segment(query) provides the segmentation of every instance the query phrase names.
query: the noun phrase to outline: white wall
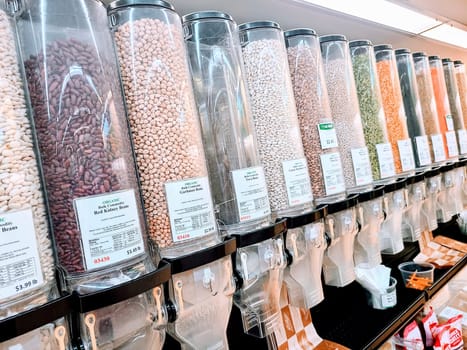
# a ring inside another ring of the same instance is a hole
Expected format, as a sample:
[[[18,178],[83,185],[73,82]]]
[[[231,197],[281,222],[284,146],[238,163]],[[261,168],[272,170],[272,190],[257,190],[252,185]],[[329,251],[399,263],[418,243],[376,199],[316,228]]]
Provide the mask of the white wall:
[[[406,47],[414,51],[425,51],[430,55],[437,55],[454,59],[461,59],[467,63],[467,50],[462,49],[425,38],[413,36],[345,15],[337,15],[330,11],[313,7],[297,0],[169,0],[175,7],[178,13],[182,15],[195,11],[206,10],[218,10],[230,13],[239,24],[247,21],[260,20],[275,20],[285,29],[290,29],[296,27],[307,27],[315,29],[319,35],[337,33],[346,35],[350,40],[359,39],[370,39],[374,44],[387,43],[391,44],[396,48]],[[467,1],[465,1],[465,10],[467,13]]]

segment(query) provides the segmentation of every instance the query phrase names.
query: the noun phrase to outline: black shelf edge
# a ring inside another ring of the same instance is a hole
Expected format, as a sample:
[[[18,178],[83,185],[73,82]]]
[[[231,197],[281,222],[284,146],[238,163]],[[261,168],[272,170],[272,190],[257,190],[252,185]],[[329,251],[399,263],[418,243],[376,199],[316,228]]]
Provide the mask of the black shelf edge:
[[[194,253],[175,258],[165,258],[162,260],[171,265],[171,271],[172,275],[186,271],[191,270],[200,266],[207,264],[231,254],[235,252],[237,247],[235,238],[227,238],[226,240],[211,247],[206,248]]]
[[[286,233],[287,229],[287,219],[282,219],[267,227],[258,230],[243,234],[232,234],[231,237],[235,239],[237,248],[240,248],[265,241],[265,240],[273,238],[280,234]]]
[[[405,326],[412,321],[415,316],[422,310],[425,304],[425,298],[423,292],[409,307],[400,317],[395,319],[393,323],[389,324],[378,336],[366,345],[363,349],[368,350],[378,349],[381,346],[400,329]]]
[[[66,295],[42,305],[7,318],[0,321],[0,343],[22,335],[68,315],[72,312],[73,299],[71,294],[66,294]]]
[[[315,209],[302,214],[297,216],[283,218],[287,220],[287,229],[292,229],[304,226],[312,223],[324,218],[327,214],[327,206],[328,205],[324,204],[319,206]]]
[[[146,292],[168,281],[171,276],[171,268],[170,264],[162,260],[157,269],[141,276],[135,279],[113,287],[97,292],[86,294],[80,294],[76,292],[72,293],[74,310],[80,313],[84,313],[112,305],[134,297]]]

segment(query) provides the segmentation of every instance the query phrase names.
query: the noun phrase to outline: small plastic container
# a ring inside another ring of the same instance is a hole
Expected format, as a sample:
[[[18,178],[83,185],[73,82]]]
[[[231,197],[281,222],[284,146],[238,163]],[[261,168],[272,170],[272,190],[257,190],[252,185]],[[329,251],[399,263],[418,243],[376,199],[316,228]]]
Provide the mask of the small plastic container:
[[[396,174],[400,175],[403,174],[409,176],[413,174],[415,169],[415,162],[412,143],[409,137],[407,126],[407,120],[404,108],[398,74],[395,54],[391,45],[377,45],[373,48],[375,53],[377,73],[379,80],[381,95],[389,141],[392,147],[395,164]]]
[[[455,73],[460,99],[462,112],[464,120],[464,126],[467,126],[467,74],[465,66],[463,62],[459,60],[454,61]],[[461,154],[465,154],[466,150],[461,148]]]
[[[437,216],[438,204],[438,197],[441,190],[441,172],[439,166],[425,173],[426,183],[426,187],[427,195],[422,207],[422,211],[424,216],[424,225],[421,230],[426,231],[424,230],[431,231],[435,230],[438,226]]]
[[[185,271],[176,271],[172,265],[172,276],[169,288],[170,298],[176,306],[177,310],[176,319],[169,323],[167,329],[168,333],[180,342],[183,349],[209,349],[214,348],[227,349],[228,345],[226,332],[232,306],[233,295],[236,289],[232,271],[232,261],[230,253],[223,257]],[[224,245],[222,252],[235,253],[235,241],[231,239],[231,243]],[[200,261],[200,257],[193,257],[192,262]]]
[[[354,252],[354,257],[355,265],[364,264],[369,267],[373,267],[382,263],[379,236],[382,224],[384,220],[383,204],[384,186],[379,186],[373,190],[365,193],[361,193],[358,198],[357,213],[357,219],[359,226],[359,231],[355,239]]]
[[[297,111],[305,154],[307,158],[313,193],[316,203],[338,201],[346,197],[344,179],[338,141],[330,107],[322,63],[319,41],[314,30],[305,28],[300,28],[284,32],[287,48],[289,64]]]
[[[395,52],[399,77],[400,85],[404,103],[404,107],[407,118],[407,124],[409,135],[412,140],[415,156],[415,160],[417,169],[430,169],[432,162],[429,145],[423,121],[423,117],[417,83],[413,60],[411,53],[409,49],[397,49]]]
[[[72,348],[67,322],[63,317],[51,323],[49,323],[15,338],[0,343],[0,350],[71,350]]]
[[[402,236],[404,241],[413,242],[418,241],[423,231],[423,219],[422,208],[427,196],[425,177],[423,171],[422,173],[418,173],[407,179],[407,206],[404,212],[402,223]]]
[[[458,214],[462,213],[464,211],[463,198],[463,191],[466,180],[465,166],[464,162],[458,161],[460,162],[455,163],[454,176],[454,188],[452,192],[452,196],[455,200],[455,213]]]
[[[390,277],[390,282],[388,287],[383,290],[366,290],[367,298],[368,305],[373,308],[379,310],[383,310],[394,307],[397,303],[397,293],[396,291],[397,281],[394,277]]]
[[[373,178],[376,183],[386,183],[394,181],[396,173],[392,148],[389,142],[379,83],[377,75],[376,63],[372,43],[368,40],[358,40],[349,42],[355,81],[366,144],[369,152]]]
[[[457,139],[453,120],[451,112],[442,62],[438,56],[429,56],[429,61],[432,78],[434,94],[435,95],[440,131],[443,135],[445,146],[445,153],[450,161],[454,161],[458,158]]]
[[[153,268],[148,258],[146,246],[146,228],[131,141],[129,133],[118,72],[117,62],[108,25],[105,7],[99,2],[91,0],[42,0],[31,2],[21,2],[15,17],[30,97],[48,201],[59,264],[66,270],[70,289],[75,289],[85,284],[97,289],[123,282]]]
[[[195,96],[201,121],[201,128],[210,181],[219,228],[229,234],[237,232],[249,232],[271,223],[271,214],[265,178],[258,151],[256,138],[244,76],[244,69],[237,25],[230,15],[215,11],[192,12],[182,18],[187,48],[190,61]]]
[[[324,71],[331,109],[340,149],[346,188],[348,193],[363,192],[369,190],[373,187],[373,179],[369,154],[366,146],[355,83],[348,43],[345,35],[327,35],[319,37],[323,62]]]
[[[138,0],[134,1],[118,0],[109,4],[107,11],[120,67],[120,74],[131,131],[147,221],[149,237],[160,247],[162,256],[173,257],[187,254],[219,242],[199,122],[199,117],[194,99],[187,54],[180,17],[175,11],[172,5],[164,1],[154,1]],[[150,31],[152,35],[143,35]]]
[[[269,21],[256,21],[239,25],[240,39],[245,67],[245,72],[252,110],[252,114],[256,130],[260,157],[264,169],[273,218],[300,214],[313,208],[313,198],[307,161],[305,157],[295,103],[289,68],[286,48],[282,31],[277,23]]]
[[[324,252],[326,249],[327,245],[324,233],[324,218],[327,214],[327,206],[322,206],[313,212],[307,214],[306,220],[312,220],[311,223],[298,227],[296,227],[298,223],[292,218],[288,220],[287,225],[288,229],[286,237],[286,247],[292,258],[292,263],[285,270],[284,277],[284,281],[287,287],[290,304],[296,307],[308,309],[320,303],[324,298],[321,279]]]
[[[386,185],[384,190],[383,207],[386,217],[382,225],[380,235],[380,246],[382,254],[394,255],[400,252],[404,249],[402,234],[402,219],[404,211],[407,205],[406,200],[406,178],[402,178],[391,184]]]
[[[358,194],[350,195],[345,201],[333,203],[328,205],[328,214],[325,220],[325,231],[331,242],[325,253],[323,264],[324,281],[326,285],[339,287],[343,287],[349,284],[355,280],[354,262],[353,258],[354,244],[355,237],[358,231],[357,218],[356,211],[357,213]]]
[[[414,65],[423,118],[424,125],[430,147],[431,157],[434,164],[441,165],[445,163],[446,157],[443,137],[440,131],[439,123],[436,106],[436,102],[433,89],[433,85],[428,56],[423,52],[416,52],[412,54]]]
[[[165,327],[167,323],[167,311],[165,308],[164,299],[161,287],[157,287],[153,290],[139,295],[130,299],[108,306],[81,314],[79,316],[81,328],[81,336],[85,349],[119,349],[123,350],[138,349],[150,349],[161,350],[165,339]]]
[[[428,263],[424,263],[406,262],[398,265],[398,268],[401,274],[405,287],[414,289],[423,290],[429,287],[433,284],[434,278],[434,265]]]
[[[0,93],[2,100],[0,111],[0,127],[1,133],[0,152],[1,156],[0,219],[1,226],[0,245],[0,319],[42,304],[58,296],[53,291],[55,287],[55,264],[43,187],[42,176],[37,157],[38,149],[34,138],[31,112],[29,108],[28,93],[25,89],[23,69],[20,69],[21,61],[17,53],[17,32],[13,20],[14,10],[12,2],[0,2],[0,34],[2,38],[0,46]]]

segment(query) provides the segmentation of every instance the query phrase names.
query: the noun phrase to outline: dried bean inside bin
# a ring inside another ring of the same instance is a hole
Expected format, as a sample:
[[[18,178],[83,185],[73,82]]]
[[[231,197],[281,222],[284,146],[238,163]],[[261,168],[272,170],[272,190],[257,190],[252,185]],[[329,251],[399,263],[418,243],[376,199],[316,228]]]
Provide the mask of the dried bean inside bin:
[[[278,40],[264,39],[250,42],[242,48],[249,93],[257,136],[259,152],[265,172],[271,208],[274,213],[289,208],[287,191],[284,179],[282,161],[304,158],[303,148],[299,129],[294,119],[296,115],[296,110],[293,92],[291,84],[284,80],[290,74],[283,43]]]
[[[93,47],[74,39],[49,43],[45,51],[46,55],[31,56],[25,64],[40,149],[58,254],[61,264],[70,272],[83,272],[84,266],[81,245],[81,237],[73,204],[74,198],[103,194],[127,188],[137,188],[129,153],[130,147],[125,127],[118,117],[122,111],[118,102],[113,102],[120,96],[113,95],[107,80],[112,73],[105,70],[105,64],[96,55]]]
[[[115,33],[115,40],[121,68],[121,73],[129,120],[132,132],[145,209],[149,227],[149,236],[161,247],[168,247],[173,243],[164,186],[168,181],[178,181],[207,175],[199,123],[191,85],[191,80],[186,59],[184,55],[185,48],[181,27],[165,23],[157,19],[147,18],[124,23]]]
[[[34,225],[42,272],[46,283],[54,280],[54,261],[49,234],[45,205],[41,188],[41,184],[35,152],[30,122],[27,111],[23,89],[23,84],[18,67],[14,35],[10,27],[8,18],[4,12],[0,10],[0,72],[0,94],[1,98],[0,109],[0,213],[31,209],[33,215]]]
[[[288,47],[287,51],[288,53],[289,65],[298,116],[302,138],[303,147],[307,158],[313,194],[318,198],[325,197],[326,194],[320,157],[322,152],[318,128],[319,123],[332,122],[328,99],[325,85],[325,81],[320,81],[319,72],[320,68],[318,59],[309,47],[298,45]],[[337,152],[338,148],[333,148],[329,152]]]

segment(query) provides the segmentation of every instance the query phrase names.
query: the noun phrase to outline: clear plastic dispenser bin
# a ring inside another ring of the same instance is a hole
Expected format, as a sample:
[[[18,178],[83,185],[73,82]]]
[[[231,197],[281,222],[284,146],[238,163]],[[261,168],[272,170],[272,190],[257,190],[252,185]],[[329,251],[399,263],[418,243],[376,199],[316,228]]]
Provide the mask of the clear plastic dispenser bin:
[[[146,233],[140,194],[118,74],[117,64],[104,6],[100,2],[92,0],[40,0],[18,2],[18,12],[15,16],[31,103],[52,224],[59,264],[66,270],[69,283],[72,289],[85,289],[89,292],[109,287],[135,277],[153,268],[146,254]]]
[[[372,43],[368,40],[357,40],[349,42],[352,63],[360,111],[365,139],[369,154],[374,183],[388,183],[394,181],[396,173],[392,148],[388,138],[388,134],[377,72],[375,57]]]
[[[171,265],[172,276],[169,285],[169,297],[176,309],[176,315],[169,320],[168,331],[170,335],[179,341],[183,350],[211,349],[228,349],[226,332],[232,306],[232,299],[236,288],[233,276],[232,256],[236,250],[236,240],[230,237],[226,241],[184,257],[172,259],[167,259]]]
[[[234,256],[234,273],[238,279],[237,289],[234,295],[234,303],[240,310],[245,333],[256,337],[263,338],[273,333],[280,321],[280,293],[283,283],[283,276],[287,261],[283,236],[286,230],[286,220],[280,220],[273,227],[269,227],[244,235],[235,235],[238,250]]]
[[[290,304],[300,308],[309,309],[319,303],[324,299],[324,295],[322,287],[321,276],[324,253],[327,245],[324,233],[324,219],[327,214],[327,206],[321,206],[314,211],[301,216],[287,219],[286,245],[288,256],[291,260],[284,273],[284,281],[287,287]]]
[[[386,254],[393,255],[401,252],[404,248],[402,233],[402,218],[407,204],[406,201],[406,178],[401,178],[394,183],[386,185],[384,189],[383,208],[386,215],[385,221],[382,224],[380,236],[380,246],[382,254]]]
[[[219,229],[228,233],[248,232],[271,224],[271,213],[265,177],[258,151],[255,131],[245,82],[241,47],[236,24],[230,15],[215,11],[194,12],[183,17],[184,33],[191,65],[194,91],[201,121],[201,127],[211,187]]]
[[[200,128],[200,123],[195,101],[180,16],[175,11],[171,4],[163,1],[131,0],[118,0],[109,4],[107,9],[115,47],[120,67],[120,72],[130,128],[131,130],[148,227],[149,238],[159,246],[163,257],[177,257],[215,244],[219,242]]]
[[[295,103],[285,43],[281,28],[277,23],[269,21],[258,21],[238,25],[246,78],[258,144],[258,148],[265,175],[273,218],[300,214],[313,208],[313,198],[307,161],[305,157]]]
[[[425,229],[429,231],[435,230],[438,226],[437,214],[438,208],[438,197],[440,193],[441,189],[441,171],[439,167],[437,167],[425,173],[427,197],[423,204],[423,213],[425,217]]]
[[[456,188],[455,184],[456,180],[456,174],[454,162],[446,165],[441,168],[441,173],[440,190],[437,198],[437,219],[438,223],[445,223],[451,220],[453,216],[457,213],[456,200]]]
[[[416,76],[418,91],[419,93],[424,125],[430,147],[431,156],[434,164],[441,165],[445,163],[447,155],[446,156],[443,137],[440,129],[433,84],[428,56],[423,52],[416,52],[412,54]]]
[[[15,13],[14,2],[2,1],[0,5],[0,35],[1,39],[0,52],[0,94],[1,98],[0,109],[0,121],[1,137],[0,148],[1,160],[0,217],[1,226],[0,247],[0,320],[53,299],[57,296],[55,277],[55,262],[49,229],[49,225],[43,193],[42,179],[37,160],[37,145],[34,139],[31,123],[31,113],[24,82],[24,76],[21,62],[17,53],[17,33],[12,17]]]
[[[131,281],[105,290],[86,295],[81,295],[74,293],[79,305],[78,313],[73,322],[71,330],[74,339],[78,339],[80,343],[77,348],[88,350],[121,350],[148,349],[161,350],[164,343],[167,323],[169,319],[169,310],[165,296],[166,292],[164,284],[169,281],[171,274],[171,266],[165,262],[161,262],[158,269]]]
[[[457,138],[458,154],[463,153],[459,151],[461,145],[465,153],[465,146],[466,141],[465,136],[465,131],[466,127],[464,123],[463,109],[462,106],[459,92],[459,88],[457,82],[454,62],[447,58],[443,58],[442,62],[447,91],[451,113],[452,119],[454,126],[455,134]]]
[[[400,85],[395,54],[391,45],[384,44],[382,45],[377,45],[373,47],[375,54],[377,71],[385,116],[389,142],[391,142],[395,164],[396,174],[401,175],[412,175],[415,171],[415,161],[413,151],[412,143],[409,137],[407,122]]]
[[[381,264],[382,260],[381,257],[379,237],[382,224],[384,220],[383,204],[384,186],[381,185],[371,191],[360,194],[358,198],[357,211],[357,221],[359,226],[359,230],[355,240],[354,249],[354,259],[355,265],[364,264],[369,268]]]
[[[445,145],[445,151],[448,160],[453,161],[457,160],[458,156],[457,140],[453,118],[451,111],[442,61],[438,56],[429,56],[429,61],[436,104],[438,115],[439,126]]]
[[[423,172],[417,173],[413,176],[409,177],[406,184],[407,204],[402,221],[402,235],[404,241],[413,242],[418,241],[425,227],[424,222],[425,218],[423,212],[424,203],[427,198],[427,191],[426,187],[425,176]]]
[[[462,112],[464,123],[464,125],[467,129],[467,74],[465,64],[459,60],[455,60],[454,63],[456,79],[457,84],[459,93]],[[460,154],[466,154],[467,150],[466,144],[464,144],[465,140],[465,132],[462,136],[458,134],[460,147]]]
[[[1,320],[0,321],[0,350],[71,350],[71,337],[68,320],[72,312],[72,295],[67,292],[64,296],[53,299],[39,306],[32,305],[28,310]]]
[[[353,257],[354,253],[354,240],[358,231],[357,218],[357,212],[358,194],[353,194],[344,201],[333,203],[328,205],[328,214],[325,219],[325,230],[327,235],[330,239],[330,243],[325,253],[323,263],[324,281],[326,285],[339,287],[343,287],[349,284],[355,280],[354,263]]]
[[[424,125],[421,105],[412,55],[410,49],[397,49],[395,52],[397,64],[400,86],[404,104],[404,108],[407,118],[407,124],[409,135],[412,140],[415,158],[416,168],[421,170],[430,169],[432,162],[430,148]]]
[[[300,28],[284,32],[295,100],[300,126],[304,150],[307,158],[313,193],[316,203],[344,200],[346,196],[345,189],[345,184],[338,142],[335,127],[332,116],[323,68],[319,41],[314,30],[306,28]]]
[[[48,323],[36,329],[14,338],[0,343],[0,350],[72,350],[69,334],[68,324],[65,318],[61,318],[53,322]]]
[[[359,106],[348,42],[344,35],[327,35],[319,37],[323,62],[324,71],[332,115],[337,135],[338,143],[340,148],[343,171],[347,192],[363,192],[371,189],[373,185],[373,179],[369,154],[366,146]]]

